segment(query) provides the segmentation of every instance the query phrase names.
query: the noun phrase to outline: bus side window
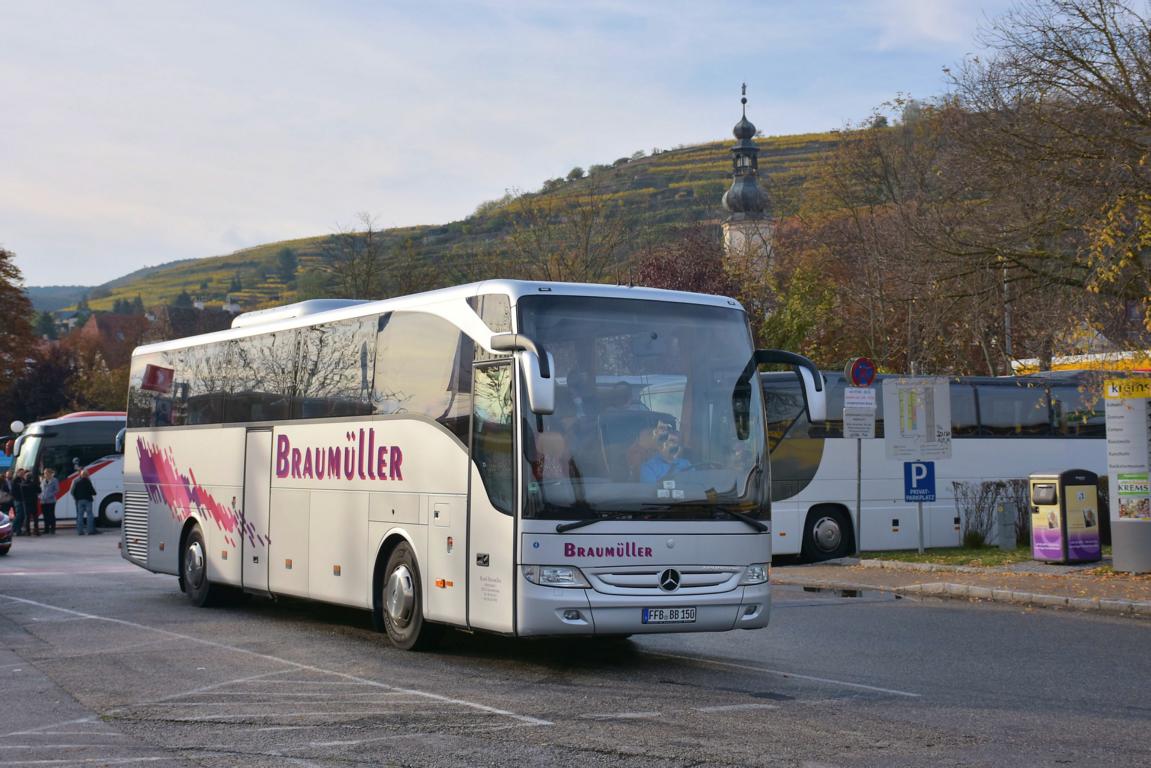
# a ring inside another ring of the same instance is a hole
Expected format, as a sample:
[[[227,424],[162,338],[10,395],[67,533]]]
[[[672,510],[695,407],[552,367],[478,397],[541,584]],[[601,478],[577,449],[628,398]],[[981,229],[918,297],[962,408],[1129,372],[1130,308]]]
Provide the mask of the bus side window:
[[[952,432],[952,437],[964,437],[975,436],[979,434],[979,426],[975,395],[975,385],[967,383],[953,381],[950,385]]]
[[[1106,436],[1103,397],[1097,389],[1082,384],[1070,383],[1061,383],[1050,387],[1052,422],[1053,431],[1058,435],[1072,437],[1101,438]]]

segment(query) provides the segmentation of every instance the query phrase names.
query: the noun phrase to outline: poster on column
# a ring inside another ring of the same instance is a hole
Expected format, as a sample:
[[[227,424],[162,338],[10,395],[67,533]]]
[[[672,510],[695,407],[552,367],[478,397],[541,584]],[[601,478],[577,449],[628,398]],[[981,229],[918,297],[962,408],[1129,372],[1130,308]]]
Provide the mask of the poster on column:
[[[1151,468],[1148,421],[1151,416],[1147,404],[1151,396],[1151,379],[1111,379],[1106,381],[1104,387],[1108,460],[1108,473],[1110,477],[1110,499],[1113,519],[1151,521]]]

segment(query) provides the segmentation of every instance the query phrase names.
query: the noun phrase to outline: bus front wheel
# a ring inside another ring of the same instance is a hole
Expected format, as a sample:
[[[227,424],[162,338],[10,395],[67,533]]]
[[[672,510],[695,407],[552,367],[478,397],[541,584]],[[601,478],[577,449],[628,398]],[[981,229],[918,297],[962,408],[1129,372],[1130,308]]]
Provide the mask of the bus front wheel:
[[[112,494],[105,498],[101,503],[98,516],[99,523],[103,525],[121,525],[123,518],[123,503],[121,494]]]
[[[393,645],[403,650],[424,650],[435,645],[442,631],[442,626],[425,621],[422,612],[422,595],[420,578],[414,554],[407,543],[400,543],[392,552],[388,559],[378,604],[382,610],[384,628]]]
[[[815,562],[849,556],[853,551],[853,539],[850,521],[845,511],[838,507],[825,506],[813,508],[809,513],[805,525],[803,539],[803,556],[806,561]]]
[[[190,531],[186,539],[181,559],[181,584],[188,599],[196,606],[205,606],[210,604],[214,597],[214,591],[209,578],[207,552],[202,532],[198,526]]]

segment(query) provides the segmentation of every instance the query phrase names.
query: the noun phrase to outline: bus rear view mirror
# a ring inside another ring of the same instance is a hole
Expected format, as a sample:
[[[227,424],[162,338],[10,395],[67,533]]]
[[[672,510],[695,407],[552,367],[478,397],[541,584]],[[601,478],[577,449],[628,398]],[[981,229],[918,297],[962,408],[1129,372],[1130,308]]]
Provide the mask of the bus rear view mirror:
[[[528,407],[531,412],[539,416],[551,414],[555,411],[555,399],[554,360],[548,352],[528,337],[521,334],[509,333],[492,335],[490,345],[494,351],[517,353],[521,360],[524,374]]]
[[[799,378],[809,421],[813,423],[825,421],[827,412],[826,403],[826,389],[823,377],[817,366],[810,359],[798,354],[781,350],[755,350],[754,363],[758,365],[775,364],[783,364],[792,366]]]

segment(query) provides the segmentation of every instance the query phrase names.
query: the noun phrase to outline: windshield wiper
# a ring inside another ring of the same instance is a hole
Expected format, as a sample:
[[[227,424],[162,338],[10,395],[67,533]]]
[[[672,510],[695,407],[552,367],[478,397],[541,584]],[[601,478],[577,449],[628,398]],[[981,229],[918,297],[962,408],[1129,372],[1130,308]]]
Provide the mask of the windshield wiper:
[[[742,512],[722,507],[717,507],[716,509],[737,519],[745,523],[760,533],[764,533],[769,531],[769,526],[762,522]]]
[[[617,520],[631,517],[634,512],[624,512],[604,513],[598,517],[582,519],[575,521],[557,524],[555,529],[557,533],[562,533],[590,525],[605,520]]]

